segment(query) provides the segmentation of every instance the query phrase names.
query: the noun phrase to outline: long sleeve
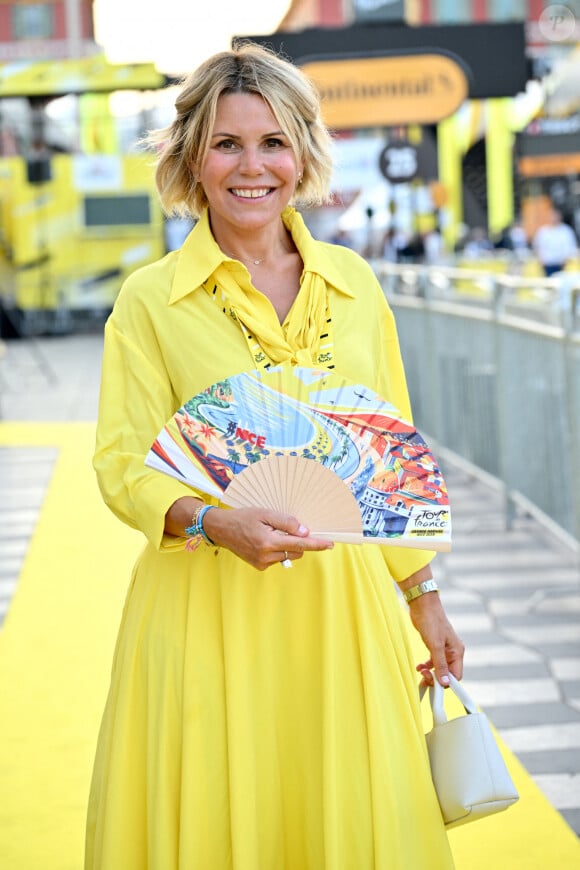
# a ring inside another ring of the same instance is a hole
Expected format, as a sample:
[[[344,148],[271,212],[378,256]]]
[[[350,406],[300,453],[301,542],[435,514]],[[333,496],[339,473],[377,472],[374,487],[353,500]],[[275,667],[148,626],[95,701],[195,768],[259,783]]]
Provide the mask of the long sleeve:
[[[144,460],[153,440],[179,404],[172,390],[170,378],[165,369],[165,361],[151,322],[129,293],[129,299],[120,296],[115,310],[106,325],[101,387],[94,466],[104,501],[123,522],[143,532],[154,547],[162,550],[183,548],[183,540],[163,534],[165,515],[171,504],[182,496],[199,495],[188,486],[146,466]]]

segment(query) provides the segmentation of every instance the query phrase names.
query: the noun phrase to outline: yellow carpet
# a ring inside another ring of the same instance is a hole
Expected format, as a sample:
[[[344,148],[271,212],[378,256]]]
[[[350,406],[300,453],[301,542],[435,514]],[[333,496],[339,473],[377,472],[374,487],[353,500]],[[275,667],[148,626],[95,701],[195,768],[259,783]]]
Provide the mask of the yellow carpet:
[[[118,522],[101,503],[90,464],[94,430],[92,424],[4,424],[0,425],[0,446],[57,446],[59,455],[41,514],[4,627],[0,631],[0,869],[5,870],[81,870],[85,811],[95,742],[107,686],[112,649],[131,568],[142,538]],[[458,870],[543,870],[580,868],[580,842],[559,814],[554,810],[511,754],[505,754],[522,797],[519,804],[505,813],[452,831],[450,835]],[[417,833],[420,837],[421,820],[417,818]]]

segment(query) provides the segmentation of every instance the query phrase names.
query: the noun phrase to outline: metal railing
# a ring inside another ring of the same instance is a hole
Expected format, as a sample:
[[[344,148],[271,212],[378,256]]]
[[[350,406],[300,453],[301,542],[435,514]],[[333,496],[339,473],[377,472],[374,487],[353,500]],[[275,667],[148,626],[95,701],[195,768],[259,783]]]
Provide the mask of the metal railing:
[[[433,443],[435,450],[448,451],[501,486],[505,496],[505,523],[509,529],[519,508],[534,514],[578,551],[580,544],[580,275],[565,275],[541,280],[440,267],[404,266],[376,261],[372,264],[395,313],[417,428]]]

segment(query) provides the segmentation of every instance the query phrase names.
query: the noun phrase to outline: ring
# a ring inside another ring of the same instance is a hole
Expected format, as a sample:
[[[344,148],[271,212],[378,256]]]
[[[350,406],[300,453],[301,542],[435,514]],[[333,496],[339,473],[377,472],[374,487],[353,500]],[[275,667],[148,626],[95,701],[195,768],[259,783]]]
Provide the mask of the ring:
[[[285,557],[283,561],[281,561],[281,565],[285,568],[291,568],[292,566],[292,561],[289,559],[287,551],[284,551],[284,557]]]

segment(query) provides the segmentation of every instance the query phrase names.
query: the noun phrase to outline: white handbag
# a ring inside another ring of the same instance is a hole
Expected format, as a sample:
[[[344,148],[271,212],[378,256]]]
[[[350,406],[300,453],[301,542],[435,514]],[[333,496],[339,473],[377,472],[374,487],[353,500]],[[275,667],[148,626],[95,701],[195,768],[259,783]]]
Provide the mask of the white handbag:
[[[474,702],[460,683],[450,674],[450,688],[463,704],[467,714],[448,720],[444,708],[445,691],[435,679],[435,686],[428,689],[433,717],[433,728],[426,736],[432,776],[445,824],[449,828],[482,818],[506,809],[517,801],[519,796],[501,754],[485,713],[478,711]],[[425,691],[424,686],[420,691],[421,699]]]

